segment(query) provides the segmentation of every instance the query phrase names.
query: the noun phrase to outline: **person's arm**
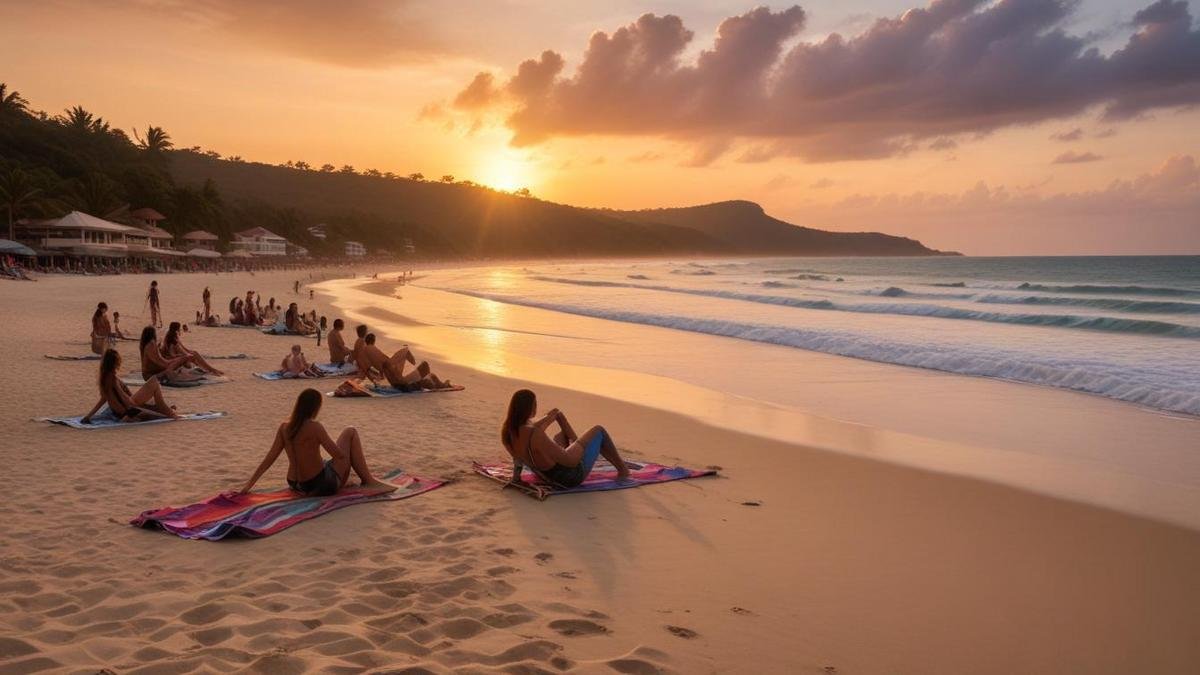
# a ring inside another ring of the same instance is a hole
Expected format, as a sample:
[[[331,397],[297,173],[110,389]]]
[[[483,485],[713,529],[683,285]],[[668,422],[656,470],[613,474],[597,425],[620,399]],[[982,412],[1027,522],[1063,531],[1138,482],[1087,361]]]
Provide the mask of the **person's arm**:
[[[557,408],[554,408],[549,411],[539,419],[535,420],[532,424],[535,430],[545,432],[546,428],[556,421],[561,413]]]
[[[563,414],[560,410],[557,417],[557,420],[568,444],[573,443],[578,440],[578,436],[571,426],[564,413]]]
[[[105,405],[106,401],[105,397],[101,396],[100,400],[95,405],[88,413],[81,418],[81,423],[86,424],[91,424],[91,418]]]
[[[271,447],[262,461],[252,476],[238,492],[242,494],[248,493],[253,487],[262,475],[274,464],[284,447],[283,427],[281,425]]]
[[[321,445],[330,456],[335,460],[339,461],[346,457],[346,453],[339,447],[328,434],[324,427],[320,423],[314,422],[318,427],[319,438]]]

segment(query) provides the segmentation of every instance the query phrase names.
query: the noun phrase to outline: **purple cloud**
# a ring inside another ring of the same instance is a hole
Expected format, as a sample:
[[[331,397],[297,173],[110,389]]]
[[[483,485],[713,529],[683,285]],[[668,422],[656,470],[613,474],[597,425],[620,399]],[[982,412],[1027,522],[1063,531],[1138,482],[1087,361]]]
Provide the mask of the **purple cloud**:
[[[1186,2],[1158,1],[1135,14],[1135,31],[1124,46],[1106,57],[1090,44],[1090,38],[1070,35],[1062,27],[1076,3],[1071,0],[938,0],[894,18],[881,18],[853,37],[834,34],[820,41],[791,44],[805,25],[805,12],[798,6],[776,12],[762,7],[722,21],[713,44],[691,60],[684,58],[693,35],[678,17],[647,14],[612,33],[594,32],[578,66],[568,74],[563,57],[552,50],[521,64],[516,74],[503,84],[478,77],[454,101],[465,112],[503,111],[515,145],[530,145],[558,136],[607,135],[654,136],[705,142],[698,156],[711,162],[714,148],[742,139],[754,143],[751,159],[783,155],[823,160],[883,157],[914,150],[929,139],[985,133],[1001,128],[1069,117],[1101,105],[1107,118],[1123,119],[1154,109],[1200,103],[1200,31],[1194,30]]]
[[[1079,153],[1072,151],[1067,151],[1055,157],[1051,162],[1053,164],[1068,164],[1087,163],[1097,161],[1103,159],[1103,156],[1090,152],[1083,152]]]

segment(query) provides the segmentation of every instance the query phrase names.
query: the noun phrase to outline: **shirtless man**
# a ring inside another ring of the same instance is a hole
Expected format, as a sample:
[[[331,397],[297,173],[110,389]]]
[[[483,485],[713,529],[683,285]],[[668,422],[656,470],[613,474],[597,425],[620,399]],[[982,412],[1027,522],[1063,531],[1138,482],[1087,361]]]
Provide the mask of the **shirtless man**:
[[[250,491],[258,480],[274,463],[282,452],[286,452],[288,461],[287,482],[291,489],[305,496],[327,496],[335,494],[345,486],[352,470],[359,478],[362,488],[374,492],[394,491],[398,487],[376,479],[367,466],[360,437],[356,429],[351,426],[342,431],[335,443],[317,419],[324,397],[317,390],[309,388],[299,394],[290,419],[280,424],[271,447],[251,478],[240,488],[239,493],[244,494]],[[331,459],[322,461],[321,449],[330,455]]]
[[[322,374],[315,364],[310,364],[307,360],[302,351],[301,345],[297,344],[291,347],[291,352],[282,359],[280,371],[283,377],[288,378],[308,378],[321,377]]]
[[[332,331],[328,335],[328,346],[330,357],[330,362],[335,365],[339,365],[344,363],[351,359],[353,353],[346,347],[342,333],[344,326],[344,321],[339,318],[334,320]]]
[[[452,386],[449,380],[442,380],[432,373],[428,362],[422,361],[419,365],[407,346],[400,348],[390,358],[375,345],[375,334],[369,333],[364,339],[364,345],[358,355],[359,376],[370,379],[377,384],[380,379],[386,379],[391,386],[402,391],[413,391],[421,389],[444,389]],[[417,367],[405,375],[404,367],[406,362]]]
[[[357,325],[355,330],[357,338],[351,351],[350,356],[351,362],[358,364],[359,355],[365,343],[365,337],[368,333],[367,325],[362,324]]]
[[[211,316],[211,290],[206,286],[203,291],[202,295],[203,307],[203,320],[206,324]],[[196,322],[200,324],[200,321]]]

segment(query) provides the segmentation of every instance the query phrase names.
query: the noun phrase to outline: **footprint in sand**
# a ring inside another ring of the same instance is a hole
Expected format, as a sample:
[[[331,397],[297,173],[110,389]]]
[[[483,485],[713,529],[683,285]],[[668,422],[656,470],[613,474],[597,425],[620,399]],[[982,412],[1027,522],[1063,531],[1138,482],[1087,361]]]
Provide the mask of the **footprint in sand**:
[[[542,552],[535,555],[534,557],[538,562],[538,564],[545,564],[553,558],[553,554],[545,552]]]
[[[730,611],[736,614],[745,615],[755,615],[752,611],[741,607],[735,606],[730,609]]]
[[[608,628],[602,625],[591,621],[580,619],[560,619],[549,622],[548,626],[553,630],[564,636],[586,636],[607,634],[611,632]]]
[[[673,625],[666,625],[665,627],[667,631],[678,637],[685,639],[693,639],[699,636],[697,632],[687,628]]]
[[[667,672],[662,668],[650,662],[644,660],[633,658],[622,658],[611,660],[605,663],[616,672],[632,675],[659,675]]]
[[[496,549],[492,549],[491,552],[498,555],[509,557],[515,554],[517,552],[511,548],[498,548]]]

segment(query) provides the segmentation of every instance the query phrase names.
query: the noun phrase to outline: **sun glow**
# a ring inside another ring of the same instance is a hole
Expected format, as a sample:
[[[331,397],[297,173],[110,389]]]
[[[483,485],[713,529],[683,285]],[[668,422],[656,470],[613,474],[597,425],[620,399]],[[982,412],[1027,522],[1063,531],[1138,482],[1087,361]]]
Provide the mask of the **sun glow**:
[[[532,179],[532,173],[530,165],[523,157],[509,151],[504,151],[490,156],[484,159],[480,167],[479,182],[494,189],[505,191],[513,191],[523,188],[528,188]]]

